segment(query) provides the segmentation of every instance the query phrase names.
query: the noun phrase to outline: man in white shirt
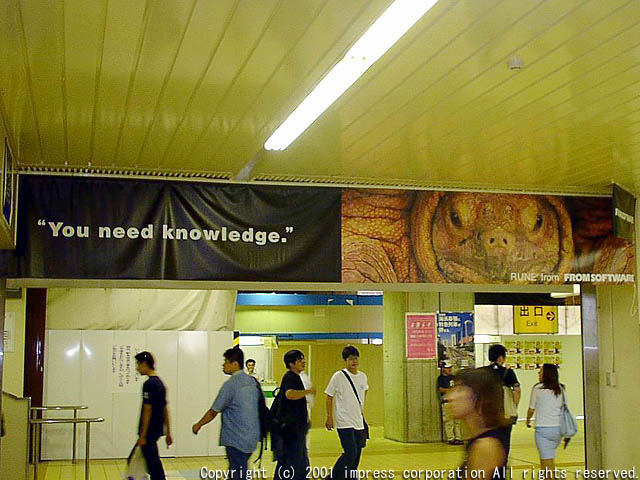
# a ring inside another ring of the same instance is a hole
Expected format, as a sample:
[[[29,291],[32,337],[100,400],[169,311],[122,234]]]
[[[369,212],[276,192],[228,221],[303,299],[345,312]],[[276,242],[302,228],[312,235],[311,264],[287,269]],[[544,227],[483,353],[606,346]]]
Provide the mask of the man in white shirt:
[[[366,423],[364,419],[363,409],[366,392],[368,388],[367,377],[365,373],[358,371],[359,363],[359,352],[354,346],[348,346],[343,349],[342,356],[345,368],[334,373],[325,391],[327,395],[326,406],[327,413],[326,428],[331,431],[335,426],[338,433],[343,451],[333,467],[332,478],[337,479],[356,478],[350,473],[358,468],[362,449],[366,443],[368,429],[365,430]]]

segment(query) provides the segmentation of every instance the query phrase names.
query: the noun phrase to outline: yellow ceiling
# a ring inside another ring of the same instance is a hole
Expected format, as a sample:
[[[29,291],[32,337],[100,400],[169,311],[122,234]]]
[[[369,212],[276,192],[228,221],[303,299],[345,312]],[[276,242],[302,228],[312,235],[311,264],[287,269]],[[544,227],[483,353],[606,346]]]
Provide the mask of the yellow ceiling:
[[[263,152],[263,142],[392,0],[5,0],[0,7],[0,106],[18,160],[24,169],[198,175],[214,178],[233,178],[249,163],[249,180],[349,183],[603,193],[612,180],[640,193],[640,2],[636,0],[441,0],[304,134],[284,152]],[[517,54],[525,63],[520,71],[509,70],[506,63]]]

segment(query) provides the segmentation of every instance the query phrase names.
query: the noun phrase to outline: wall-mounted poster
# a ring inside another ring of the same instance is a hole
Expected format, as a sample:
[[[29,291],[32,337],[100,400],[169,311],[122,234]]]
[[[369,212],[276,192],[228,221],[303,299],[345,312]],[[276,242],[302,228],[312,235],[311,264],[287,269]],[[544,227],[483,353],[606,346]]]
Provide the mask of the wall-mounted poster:
[[[437,355],[437,337],[436,330],[437,318],[435,313],[406,313],[405,317],[406,329],[406,355],[407,359],[436,359]]]
[[[144,378],[137,373],[136,366],[135,355],[145,349],[141,346],[128,344],[124,345],[112,344],[111,366],[112,380],[112,393],[135,393],[139,392],[141,387],[144,382]]]
[[[524,360],[524,369],[527,370],[534,370],[539,367],[537,367],[536,359],[535,355],[525,355]]]
[[[447,360],[453,365],[454,369],[470,367],[475,366],[474,329],[474,316],[473,312],[442,312],[438,314],[438,325],[437,329],[438,341],[438,359],[441,361]]]

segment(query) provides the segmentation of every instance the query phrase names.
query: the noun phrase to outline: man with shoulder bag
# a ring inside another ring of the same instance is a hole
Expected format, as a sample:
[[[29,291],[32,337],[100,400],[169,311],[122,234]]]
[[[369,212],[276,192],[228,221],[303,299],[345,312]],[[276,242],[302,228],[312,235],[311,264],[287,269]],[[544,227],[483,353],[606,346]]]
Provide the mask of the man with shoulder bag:
[[[504,366],[507,354],[507,350],[503,345],[495,344],[489,348],[488,354],[490,365],[482,368],[491,370],[499,379],[503,386],[505,419],[505,426],[500,429],[503,436],[503,442],[507,459],[510,451],[510,443],[512,427],[517,422],[518,414],[517,408],[520,400],[521,394],[520,384],[514,371],[510,368]]]
[[[359,352],[354,346],[348,346],[343,349],[342,356],[345,368],[334,373],[325,391],[327,395],[326,406],[327,413],[326,428],[331,431],[335,426],[338,433],[343,452],[334,465],[332,472],[332,478],[337,479],[355,478],[351,472],[357,470],[360,461],[361,453],[369,436],[368,426],[364,418],[363,409],[368,383],[366,373],[358,371],[359,363]]]

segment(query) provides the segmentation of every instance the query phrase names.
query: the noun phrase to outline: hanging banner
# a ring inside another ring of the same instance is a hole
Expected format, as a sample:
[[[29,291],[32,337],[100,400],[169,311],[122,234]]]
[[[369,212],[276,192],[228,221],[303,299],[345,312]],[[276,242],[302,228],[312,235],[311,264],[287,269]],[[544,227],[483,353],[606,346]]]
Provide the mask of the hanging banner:
[[[456,369],[475,366],[474,329],[474,312],[442,312],[438,314],[437,326],[438,350],[438,358],[440,362],[447,361]]]
[[[37,176],[26,176],[21,178],[18,243],[13,275],[24,278],[166,279],[171,280],[224,280],[336,282],[340,280],[340,189],[257,186]]]
[[[342,282],[409,283],[523,284],[564,284],[585,283],[614,284],[634,282],[634,244],[628,240],[614,237],[611,198],[569,197],[538,195],[427,191],[344,189],[342,197]]]
[[[542,306],[520,305],[513,305],[513,329],[515,334],[534,334],[538,333],[549,334],[553,334],[558,333],[558,306]],[[525,348],[525,353],[541,353],[541,348],[534,345],[531,349]]]
[[[620,187],[618,184],[613,184],[613,235],[633,243],[634,224],[635,216],[635,199],[633,195]]]
[[[540,195],[353,189],[199,183],[40,176],[23,176],[20,182],[17,249],[14,254],[4,254],[11,259],[7,271],[9,278],[184,280],[360,283],[563,284],[585,283],[608,284],[634,283],[634,243],[614,236],[611,198],[564,197]]]
[[[437,359],[437,351],[436,342],[437,342],[436,327],[437,321],[436,314],[431,313],[427,314],[423,313],[405,313],[406,335],[406,359]]]

